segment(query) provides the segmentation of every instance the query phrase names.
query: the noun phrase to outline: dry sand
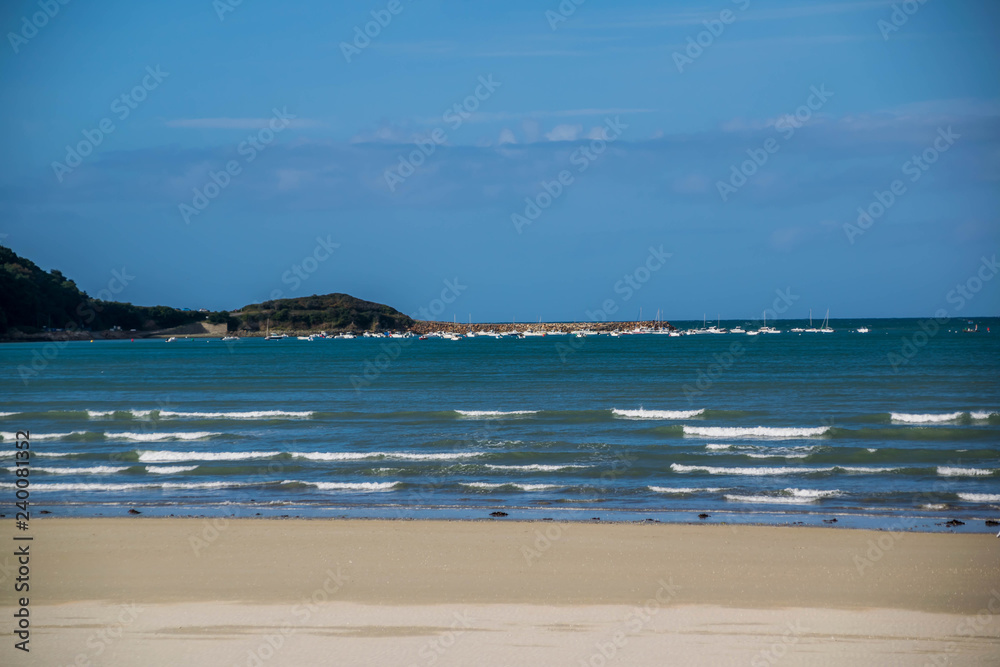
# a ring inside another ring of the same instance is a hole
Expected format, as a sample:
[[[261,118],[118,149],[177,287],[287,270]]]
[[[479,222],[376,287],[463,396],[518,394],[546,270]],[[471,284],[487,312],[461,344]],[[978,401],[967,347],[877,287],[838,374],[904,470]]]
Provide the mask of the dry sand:
[[[821,528],[739,527],[704,525],[332,520],[48,519],[31,521],[31,654],[15,651],[10,633],[0,648],[0,664],[79,665],[449,665],[880,664],[921,665],[1000,664],[1000,541],[989,535],[894,533]],[[12,620],[13,557],[0,558],[3,617]],[[7,519],[0,537],[11,545],[12,521]]]

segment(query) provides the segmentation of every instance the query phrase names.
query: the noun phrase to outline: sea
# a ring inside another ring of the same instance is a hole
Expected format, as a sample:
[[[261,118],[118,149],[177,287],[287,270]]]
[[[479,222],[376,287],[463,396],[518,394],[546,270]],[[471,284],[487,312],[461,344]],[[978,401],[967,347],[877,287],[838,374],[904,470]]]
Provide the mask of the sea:
[[[974,322],[907,319],[831,320],[834,333],[791,333],[806,322],[774,321],[782,334],[666,335],[446,339],[380,338],[296,340],[180,338],[1,344],[0,359],[7,379],[0,404],[0,493],[14,514],[16,432],[30,433],[30,509],[56,516],[125,516],[131,509],[148,516],[430,518],[434,519],[628,521],[834,526],[891,530],[995,532],[1000,506],[1000,319],[977,318]],[[682,329],[702,323],[673,322]]]

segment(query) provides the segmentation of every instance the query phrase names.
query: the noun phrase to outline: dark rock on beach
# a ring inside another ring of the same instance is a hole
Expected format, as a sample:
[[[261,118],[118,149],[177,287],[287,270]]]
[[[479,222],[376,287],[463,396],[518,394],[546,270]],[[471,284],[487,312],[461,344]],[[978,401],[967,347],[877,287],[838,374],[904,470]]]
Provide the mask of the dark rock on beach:
[[[944,523],[945,526],[952,527],[958,526],[965,525],[965,522],[959,520],[953,519],[949,521]]]
[[[706,519],[710,517],[710,515],[706,513],[700,513],[698,516],[699,519]]]
[[[141,514],[141,512],[137,510],[133,509],[129,509],[128,512],[128,514],[136,515]]]
[[[500,511],[496,511],[491,513],[490,514],[491,517],[504,517],[508,516],[508,513]]]

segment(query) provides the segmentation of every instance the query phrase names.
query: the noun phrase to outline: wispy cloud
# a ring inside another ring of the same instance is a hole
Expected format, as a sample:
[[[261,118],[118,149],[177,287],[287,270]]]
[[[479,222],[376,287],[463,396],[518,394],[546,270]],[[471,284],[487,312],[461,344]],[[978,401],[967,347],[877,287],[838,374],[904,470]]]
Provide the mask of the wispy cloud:
[[[591,116],[605,116],[619,114],[631,114],[654,113],[657,109],[643,108],[612,108],[586,108],[559,110],[538,110],[518,112],[503,111],[495,112],[477,112],[470,115],[465,121],[469,123],[480,123],[514,121],[525,119],[580,117]],[[433,124],[442,122],[441,116],[417,119],[414,121],[423,124]]]
[[[576,141],[579,137],[583,129],[582,125],[559,124],[549,132],[545,134],[545,138],[551,141]]]

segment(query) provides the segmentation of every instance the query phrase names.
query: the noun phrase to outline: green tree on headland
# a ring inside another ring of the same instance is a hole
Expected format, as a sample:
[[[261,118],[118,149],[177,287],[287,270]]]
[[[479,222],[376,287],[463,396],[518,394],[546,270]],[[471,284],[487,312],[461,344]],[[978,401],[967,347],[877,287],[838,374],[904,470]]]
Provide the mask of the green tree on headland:
[[[258,331],[270,320],[282,328],[301,330],[345,330],[408,329],[415,323],[411,318],[388,306],[337,293],[326,295],[273,300],[246,306],[237,311],[201,312],[161,306],[148,307],[92,298],[58,270],[46,272],[29,260],[19,256],[9,248],[0,245],[0,335],[10,335],[16,331],[25,334],[36,334],[48,330],[101,331],[119,327],[124,330],[152,331],[205,321],[211,324],[226,324],[228,331]]]

